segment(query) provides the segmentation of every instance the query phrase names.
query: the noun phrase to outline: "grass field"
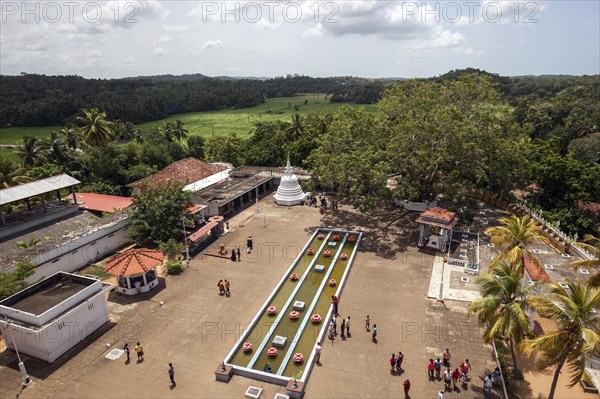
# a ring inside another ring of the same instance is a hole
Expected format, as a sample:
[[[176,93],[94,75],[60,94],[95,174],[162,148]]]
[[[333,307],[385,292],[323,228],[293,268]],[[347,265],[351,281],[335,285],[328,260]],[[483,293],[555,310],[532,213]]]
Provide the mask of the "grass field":
[[[295,112],[305,115],[314,112],[325,111],[333,113],[346,104],[338,103],[330,103],[324,94],[305,94],[292,97],[287,97],[267,99],[264,103],[254,107],[234,110],[224,110],[212,112],[199,112],[173,115],[165,119],[139,124],[138,128],[145,129],[161,126],[163,122],[174,121],[178,119],[184,122],[191,135],[198,135],[208,138],[213,136],[224,135],[234,132],[241,138],[247,137],[255,122],[279,120],[289,121]],[[62,126],[52,126],[48,127],[25,127],[0,129],[0,144],[16,144],[26,133],[36,137],[45,137],[53,130],[60,130]],[[363,105],[368,112],[377,112],[376,105]],[[7,156],[3,148],[0,155]],[[359,105],[349,104],[354,107],[359,107]]]

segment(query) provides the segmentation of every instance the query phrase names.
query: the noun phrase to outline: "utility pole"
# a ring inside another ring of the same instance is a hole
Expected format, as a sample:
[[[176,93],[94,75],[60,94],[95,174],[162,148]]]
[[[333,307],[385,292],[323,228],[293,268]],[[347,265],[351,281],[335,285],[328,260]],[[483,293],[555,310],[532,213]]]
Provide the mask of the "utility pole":
[[[9,333],[8,331],[8,327],[10,323],[6,314],[5,316],[6,326],[6,334],[10,334],[12,339],[13,346],[17,355],[18,361],[18,365],[22,375],[22,386],[26,386],[30,383],[30,379],[26,370],[25,366],[20,357],[20,356],[14,337],[14,335]]]
[[[186,261],[189,266],[190,259],[189,248],[187,240],[187,235],[185,223],[185,217],[182,216],[182,222],[184,235],[184,239],[186,250]]]

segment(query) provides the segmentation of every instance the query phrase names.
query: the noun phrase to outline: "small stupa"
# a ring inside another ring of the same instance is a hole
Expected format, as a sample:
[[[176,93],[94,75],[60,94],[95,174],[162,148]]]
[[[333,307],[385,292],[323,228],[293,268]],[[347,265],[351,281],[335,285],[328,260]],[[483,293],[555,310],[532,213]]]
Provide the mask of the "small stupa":
[[[302,190],[297,178],[293,171],[288,156],[287,164],[284,175],[282,176],[280,184],[274,197],[277,204],[283,206],[299,205],[305,201],[306,195]]]

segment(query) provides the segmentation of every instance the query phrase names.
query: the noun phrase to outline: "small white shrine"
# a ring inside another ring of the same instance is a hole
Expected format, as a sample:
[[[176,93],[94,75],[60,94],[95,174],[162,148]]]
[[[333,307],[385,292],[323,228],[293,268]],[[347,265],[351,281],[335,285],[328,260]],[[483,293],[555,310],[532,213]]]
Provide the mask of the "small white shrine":
[[[288,158],[287,164],[284,175],[282,176],[280,184],[274,197],[277,204],[283,206],[298,205],[304,203],[306,196],[301,187],[296,176],[293,172]]]

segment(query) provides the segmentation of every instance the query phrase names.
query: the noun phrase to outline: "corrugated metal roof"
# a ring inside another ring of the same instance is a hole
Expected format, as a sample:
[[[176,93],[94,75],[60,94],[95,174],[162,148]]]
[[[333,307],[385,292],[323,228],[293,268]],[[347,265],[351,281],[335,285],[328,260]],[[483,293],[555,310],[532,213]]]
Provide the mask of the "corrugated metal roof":
[[[21,200],[41,195],[50,192],[73,186],[81,183],[80,181],[66,174],[64,174],[39,180],[0,190],[0,206]]]

